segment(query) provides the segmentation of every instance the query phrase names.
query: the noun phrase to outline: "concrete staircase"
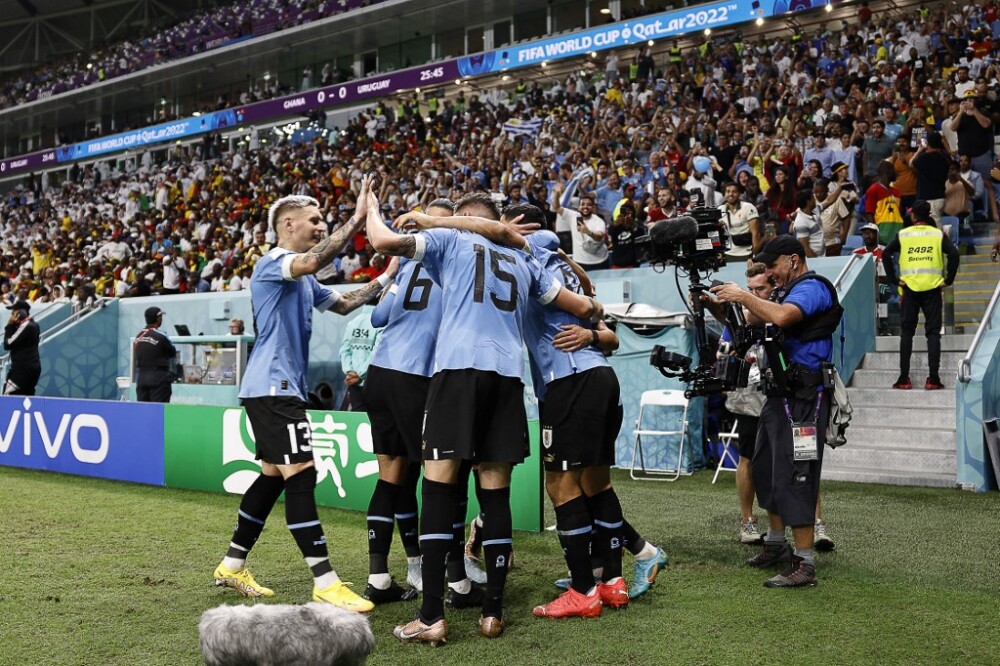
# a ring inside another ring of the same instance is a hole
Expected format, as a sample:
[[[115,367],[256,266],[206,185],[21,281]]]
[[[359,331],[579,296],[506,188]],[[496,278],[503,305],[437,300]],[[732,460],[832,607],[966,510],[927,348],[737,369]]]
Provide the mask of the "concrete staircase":
[[[881,337],[877,339],[876,351],[867,354],[848,387],[854,414],[847,435],[847,444],[835,450],[827,449],[824,454],[823,479],[934,487],[954,487],[956,482],[956,394],[954,389],[958,365],[971,344],[973,334],[943,336],[940,375],[947,389],[938,391],[924,391],[923,386],[928,370],[925,338],[915,336],[910,375],[914,388],[908,391],[891,389],[899,374],[899,337]]]
[[[953,286],[954,306],[954,322],[957,331],[968,333],[975,332],[1000,277],[1000,264],[994,263],[990,260],[991,239],[987,245],[986,239],[980,239],[976,245],[977,254],[962,256],[960,268]]]

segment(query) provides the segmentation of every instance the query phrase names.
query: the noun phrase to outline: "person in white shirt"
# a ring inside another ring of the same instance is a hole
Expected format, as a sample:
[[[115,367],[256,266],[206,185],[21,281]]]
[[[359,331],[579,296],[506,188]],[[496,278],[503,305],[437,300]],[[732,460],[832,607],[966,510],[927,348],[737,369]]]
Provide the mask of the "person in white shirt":
[[[730,249],[726,254],[727,259],[746,259],[754,252],[759,250],[763,240],[759,222],[759,215],[755,206],[749,202],[741,201],[741,189],[739,185],[731,182],[725,186],[725,203],[718,208],[722,213],[722,220],[728,230],[730,241]]]
[[[556,225],[557,233],[569,231],[572,236],[572,258],[585,270],[601,269],[610,267],[609,251],[606,243],[607,233],[607,223],[595,213],[596,207],[595,200],[591,194],[580,195],[579,211],[565,208],[560,204],[564,187],[560,184],[554,189],[554,210],[557,214]]]
[[[804,190],[797,194],[796,201],[798,208],[794,222],[794,234],[803,246],[807,257],[825,257],[825,247],[823,227],[817,202],[812,190]]]
[[[177,251],[175,246],[171,246],[166,249],[162,262],[163,278],[162,282],[163,286],[162,291],[163,294],[176,294],[180,293],[181,280],[185,278],[187,271],[185,263],[183,259],[177,256]]]

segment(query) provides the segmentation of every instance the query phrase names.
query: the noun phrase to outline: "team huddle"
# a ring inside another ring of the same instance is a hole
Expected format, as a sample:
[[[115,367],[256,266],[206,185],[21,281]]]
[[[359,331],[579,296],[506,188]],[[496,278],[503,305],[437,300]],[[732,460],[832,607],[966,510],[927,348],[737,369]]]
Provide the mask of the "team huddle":
[[[645,541],[624,518],[609,474],[622,415],[618,380],[603,354],[618,347],[617,336],[601,322],[603,312],[585,272],[561,252],[556,234],[540,230],[543,212],[530,205],[514,205],[502,211],[489,195],[471,194],[456,202],[436,199],[424,213],[409,212],[395,221],[396,232],[384,223],[370,177],[364,177],[354,218],[327,238],[317,202],[310,197],[288,196],[271,205],[269,223],[278,235],[278,245],[260,260],[250,283],[257,341],[239,394],[256,440],[262,473],[243,496],[229,550],[214,574],[216,584],[231,586],[247,596],[272,596],[273,592],[255,581],[245,561],[281,491],[285,492],[286,521],[314,577],[313,599],[364,613],[384,603],[422,597],[418,616],[393,630],[399,640],[439,644],[447,641],[446,604],[458,608],[481,607],[480,634],[493,639],[504,632],[503,594],[513,554],[510,484],[512,469],[529,455],[524,399],[523,348],[528,348],[534,388],[539,401],[546,489],[555,509],[557,531],[570,576],[555,583],[566,591],[532,611],[541,618],[597,617],[605,607],[619,608],[647,590],[668,560],[665,551]],[[346,314],[382,294],[372,316],[373,325],[384,327],[364,388],[380,474],[368,509],[369,579],[363,597],[352,592],[331,567],[313,492],[316,480],[306,414],[308,348],[313,308]],[[395,257],[384,274],[364,287],[344,294],[319,284],[314,277],[363,226],[375,251]],[[480,508],[477,535],[486,576],[466,560],[465,527],[470,473]],[[397,584],[388,571],[388,558],[394,527],[398,529],[407,558],[407,588]],[[622,576],[622,547],[635,556],[635,579],[629,588]],[[418,517],[416,487],[422,470],[422,509]]]

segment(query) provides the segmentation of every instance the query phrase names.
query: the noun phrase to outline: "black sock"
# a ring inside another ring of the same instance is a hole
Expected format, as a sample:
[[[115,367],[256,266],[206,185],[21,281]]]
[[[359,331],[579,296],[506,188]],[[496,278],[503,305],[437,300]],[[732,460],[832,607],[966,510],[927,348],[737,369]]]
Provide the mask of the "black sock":
[[[268,476],[261,474],[247,490],[241,501],[238,513],[237,524],[232,537],[231,543],[226,556],[238,559],[246,559],[247,554],[257,541],[263,529],[266,520],[279,496],[284,489],[284,479],[280,476]]]
[[[452,538],[452,525],[454,513],[453,501],[456,485],[431,481],[425,478],[422,487],[422,499],[420,547],[422,555],[422,575],[423,587],[420,617],[425,624],[432,624],[444,617],[444,594],[446,561]]]
[[[464,562],[465,542],[465,521],[468,505],[468,480],[471,469],[471,463],[463,462],[454,491],[454,513],[452,527],[453,536],[447,562],[447,578],[449,583],[456,583],[466,579]]]
[[[623,518],[623,523],[622,532],[624,541],[624,545],[632,555],[638,555],[645,547],[647,543],[639,534],[629,522]]]
[[[405,482],[397,496],[394,515],[400,539],[407,557],[420,557],[418,528],[418,507],[416,491],[420,476],[421,468],[419,463],[412,463],[408,466]]]
[[[318,516],[315,500],[315,490],[317,475],[315,467],[309,467],[285,480],[285,507],[288,527],[315,578],[332,571],[332,567],[329,562],[326,540]]]
[[[621,506],[617,496],[613,489],[609,489],[590,498],[590,502],[594,524],[596,528],[596,542],[601,544],[601,550],[605,555],[603,575],[603,580],[607,582],[622,575],[622,530],[624,522]]]
[[[482,489],[480,494],[484,516],[483,525],[483,558],[487,575],[486,595],[483,607],[483,615],[502,618],[502,601],[512,550],[512,518],[510,504],[510,487],[499,489]]]
[[[395,484],[379,479],[376,484],[368,509],[367,522],[368,532],[369,574],[388,574],[388,556],[390,551],[394,521],[393,511],[402,488]]]
[[[579,496],[555,508],[557,532],[571,576],[571,588],[585,595],[593,586],[594,579],[591,567],[590,556],[592,521],[583,497]]]

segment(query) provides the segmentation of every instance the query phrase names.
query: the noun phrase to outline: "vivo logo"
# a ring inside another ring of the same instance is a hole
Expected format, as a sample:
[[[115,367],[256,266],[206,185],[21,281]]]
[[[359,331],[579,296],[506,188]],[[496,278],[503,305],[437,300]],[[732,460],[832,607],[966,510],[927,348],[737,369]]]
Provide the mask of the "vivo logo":
[[[14,410],[5,426],[0,425],[0,454],[5,454],[14,446],[22,447],[25,458],[41,448],[49,458],[55,459],[63,448],[68,434],[69,446],[73,456],[81,463],[99,465],[108,457],[110,439],[107,424],[101,416],[93,414],[63,414],[56,423],[52,423],[53,416],[47,417],[40,412],[31,412],[31,401],[26,398],[23,403],[24,411]]]

